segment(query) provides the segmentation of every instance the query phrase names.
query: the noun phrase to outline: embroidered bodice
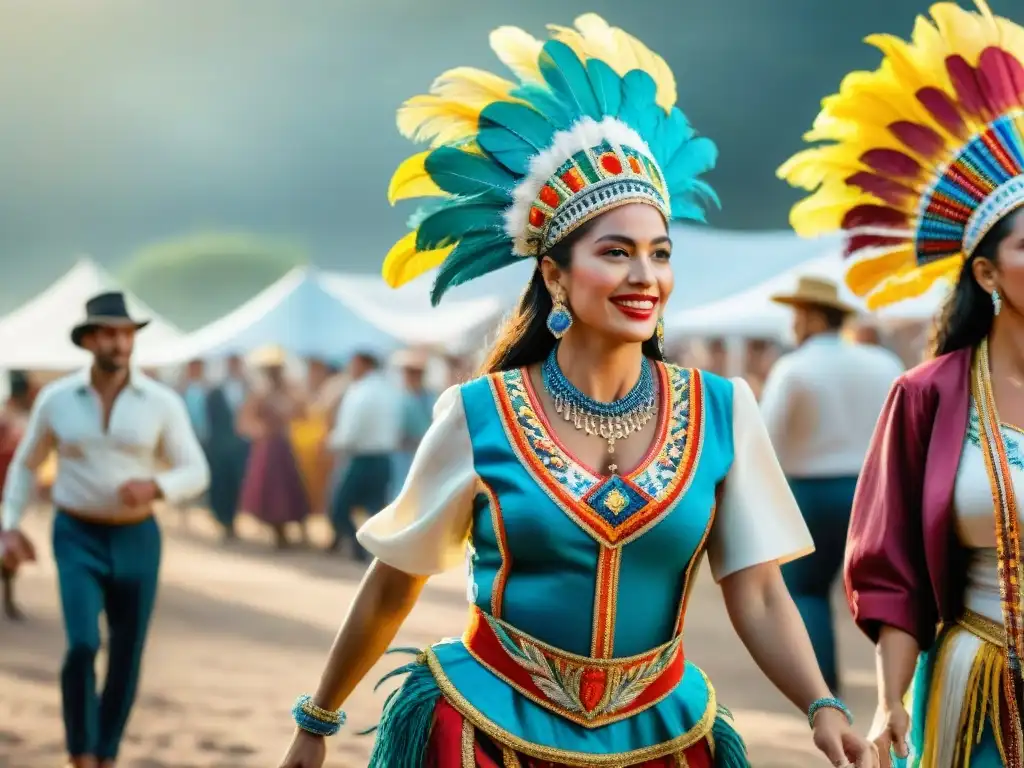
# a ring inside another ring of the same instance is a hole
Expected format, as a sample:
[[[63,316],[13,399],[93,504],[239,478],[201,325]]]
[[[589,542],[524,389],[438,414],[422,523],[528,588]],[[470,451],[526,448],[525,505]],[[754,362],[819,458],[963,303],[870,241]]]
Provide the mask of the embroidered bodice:
[[[1003,620],[1001,607],[996,548],[996,526],[991,486],[981,447],[979,416],[972,400],[969,421],[957,474],[954,496],[954,506],[957,534],[961,542],[968,550],[965,599],[965,607],[1001,624]],[[1000,428],[1012,477],[1022,523],[1024,524],[1024,471],[1024,432],[1013,426],[1005,424]]]
[[[654,747],[659,755],[707,732],[714,718],[715,696],[704,675],[684,657],[683,638],[687,598],[705,553],[716,581],[759,563],[787,560],[810,551],[813,544],[774,454],[749,385],[699,371],[657,364],[659,403],[656,437],[644,461],[630,474],[603,476],[586,467],[565,448],[550,425],[527,373],[518,369],[481,378],[443,393],[399,498],[360,529],[359,540],[376,558],[404,571],[427,576],[469,561],[471,620],[463,639],[430,648],[427,659],[443,693],[464,715],[511,737],[552,747],[548,755],[589,754],[596,746],[585,735],[598,729],[624,754]]]

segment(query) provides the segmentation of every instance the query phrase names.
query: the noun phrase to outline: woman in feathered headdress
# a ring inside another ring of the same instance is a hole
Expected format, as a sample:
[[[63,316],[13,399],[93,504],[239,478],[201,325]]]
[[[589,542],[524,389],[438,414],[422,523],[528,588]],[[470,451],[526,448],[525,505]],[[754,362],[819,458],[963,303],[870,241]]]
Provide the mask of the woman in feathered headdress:
[[[409,676],[386,704],[369,765],[379,768],[491,766],[675,766],[741,768],[749,765],[745,748],[704,673],[685,658],[682,636],[688,595],[705,551],[740,635],[769,677],[808,715],[816,743],[838,764],[875,765],[873,747],[852,733],[845,708],[825,687],[803,626],[781,580],[778,563],[810,551],[811,541],[779,468],[748,385],[662,362],[660,319],[673,285],[668,220],[703,218],[701,202],[715,197],[699,175],[714,165],[715,147],[696,135],[676,104],[675,80],[662,59],[627,34],[588,14],[543,43],[516,29],[499,29],[491,45],[516,76],[516,82],[464,67],[440,76],[429,95],[412,98],[398,114],[402,131],[433,146],[402,164],[391,183],[391,198],[429,198],[384,263],[384,275],[396,286],[436,266],[435,301],[450,287],[526,258],[539,265],[518,309],[489,357],[486,375],[442,394],[399,498],[364,526],[358,540],[376,557],[336,642],[316,696],[300,698],[293,711],[300,728],[284,767],[320,768],[326,736],[338,730],[344,717],[337,708],[389,644],[429,576],[470,560],[471,616],[463,638],[432,645],[401,670]]]
[[[903,757],[909,745],[914,765],[933,768],[1024,767],[1021,658],[1024,634],[1019,493],[1024,493],[1024,437],[1018,425],[1024,424],[1024,77],[1024,29],[991,13],[982,0],[973,14],[949,2],[933,5],[930,18],[918,17],[910,43],[884,34],[867,38],[885,54],[878,70],[849,74],[835,96],[827,98],[807,140],[831,142],[799,153],[779,173],[796,185],[816,191],[792,210],[792,224],[804,235],[842,228],[849,232],[847,284],[875,308],[923,294],[942,279],[956,284],[935,329],[934,359],[906,374],[892,388],[859,482],[849,534],[846,575],[849,600],[857,622],[878,646],[881,698],[873,734],[888,766],[890,752]],[[912,717],[905,708],[904,696],[912,686]]]

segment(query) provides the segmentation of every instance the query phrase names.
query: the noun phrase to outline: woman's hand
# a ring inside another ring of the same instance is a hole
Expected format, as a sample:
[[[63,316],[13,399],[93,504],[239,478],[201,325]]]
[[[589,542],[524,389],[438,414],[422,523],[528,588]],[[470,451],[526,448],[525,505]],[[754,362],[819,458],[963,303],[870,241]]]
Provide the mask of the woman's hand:
[[[878,750],[880,768],[893,768],[890,756],[890,747],[898,758],[906,758],[908,754],[907,738],[910,724],[910,718],[903,704],[887,705],[879,704],[869,735]]]
[[[823,708],[815,712],[813,732],[815,745],[830,761],[833,766],[839,767],[856,766],[856,768],[879,768],[879,758],[875,745],[868,740],[857,735],[849,724],[846,714],[835,709]]]
[[[297,729],[287,753],[281,762],[279,768],[322,768],[326,757],[325,738]]]

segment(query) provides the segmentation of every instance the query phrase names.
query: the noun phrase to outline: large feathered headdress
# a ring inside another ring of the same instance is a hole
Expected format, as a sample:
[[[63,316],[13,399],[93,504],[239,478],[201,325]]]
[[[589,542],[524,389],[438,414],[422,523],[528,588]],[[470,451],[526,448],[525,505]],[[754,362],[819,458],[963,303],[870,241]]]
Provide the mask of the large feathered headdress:
[[[553,39],[542,43],[518,28],[502,27],[491,34],[491,48],[514,75],[515,82],[465,66],[448,71],[436,79],[429,94],[410,98],[398,112],[398,128],[407,138],[431,143],[431,149],[408,158],[396,171],[389,186],[389,199],[430,198],[409,222],[413,230],[390,250],[381,270],[387,282],[396,287],[435,267],[439,267],[431,298],[435,304],[447,289],[511,264],[520,258],[541,255],[580,225],[609,208],[635,201],[657,206],[667,218],[703,220],[703,201],[718,202],[712,189],[697,177],[714,166],[717,150],[709,139],[696,136],[683,113],[676,106],[676,82],[665,61],[632,37],[592,14],[578,17],[575,29],[550,26]]]
[[[877,71],[850,73],[842,82],[839,93],[823,100],[822,110],[805,140],[831,143],[798,153],[779,169],[779,175],[794,185],[816,192],[793,207],[790,223],[798,233],[809,236],[842,229],[849,233],[847,254],[855,257],[845,277],[850,288],[873,308],[923,294],[939,279],[955,278],[965,259],[1000,218],[1024,203],[1024,28],[993,15],[983,0],[975,0],[979,12],[968,12],[949,2],[932,5],[929,18],[918,16],[910,43],[886,34],[866,38],[885,55]]]

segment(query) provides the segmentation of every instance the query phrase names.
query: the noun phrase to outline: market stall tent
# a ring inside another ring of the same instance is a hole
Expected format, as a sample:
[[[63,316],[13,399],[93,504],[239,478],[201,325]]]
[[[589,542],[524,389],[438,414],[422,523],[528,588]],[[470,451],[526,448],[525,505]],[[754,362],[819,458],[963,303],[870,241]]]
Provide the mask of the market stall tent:
[[[71,370],[87,364],[90,359],[89,354],[72,344],[69,336],[71,328],[83,318],[86,301],[97,294],[111,290],[120,290],[112,276],[88,258],[82,258],[64,275],[35,297],[0,319],[0,369],[10,370],[57,371]],[[168,321],[160,317],[133,295],[127,293],[126,298],[130,313],[138,318],[150,320],[150,324],[137,335],[134,361],[144,366],[149,365],[162,349],[179,341],[183,334]]]

